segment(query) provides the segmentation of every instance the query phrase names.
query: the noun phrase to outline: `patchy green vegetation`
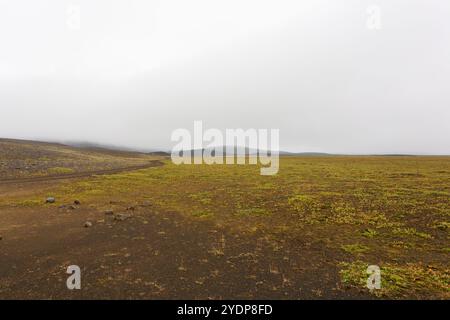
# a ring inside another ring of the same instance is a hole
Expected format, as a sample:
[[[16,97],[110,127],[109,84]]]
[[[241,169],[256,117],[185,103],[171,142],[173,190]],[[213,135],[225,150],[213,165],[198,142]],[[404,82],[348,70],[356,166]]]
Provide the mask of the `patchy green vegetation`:
[[[358,244],[349,244],[347,245],[342,245],[341,247],[345,252],[353,254],[363,253],[369,251],[370,249],[370,248],[364,245]]]
[[[370,238],[372,238],[378,235],[378,232],[377,231],[373,229],[368,228],[366,229],[362,232],[363,236]]]
[[[450,157],[349,157],[282,157],[279,172],[276,176],[260,176],[258,166],[196,165],[185,165],[177,166],[167,161],[165,166],[124,173],[63,182],[56,187],[39,189],[30,194],[13,194],[0,199],[0,208],[20,206],[56,206],[61,203],[70,203],[75,198],[98,210],[108,209],[112,200],[125,203],[136,203],[148,200],[152,202],[153,208],[166,212],[173,211],[194,219],[206,220],[244,235],[262,233],[276,246],[281,242],[294,243],[292,251],[302,252],[300,245],[318,247],[317,256],[325,252],[328,259],[333,261],[337,272],[341,272],[342,282],[351,287],[365,288],[367,264],[360,261],[376,261],[382,270],[383,288],[370,293],[377,296],[396,297],[448,298],[448,235],[450,211]],[[55,196],[57,203],[50,205],[43,203],[46,196]],[[222,250],[218,247],[217,254],[221,254]]]
[[[408,297],[421,297],[424,290],[429,293],[430,297],[436,296],[447,299],[450,298],[450,273],[448,271],[442,271],[434,266],[428,265],[425,266],[419,263],[407,263],[402,265],[388,263],[381,267],[381,287],[379,290],[373,289],[369,291],[379,297],[389,298]],[[358,260],[351,263],[341,263],[341,277],[344,284],[351,287],[366,288],[368,275],[367,272],[368,264]]]
[[[416,236],[425,239],[432,239],[432,236],[429,234],[422,232],[417,231],[415,228],[410,228],[412,227],[408,228],[396,228],[392,230],[392,233],[395,235],[406,236]]]
[[[51,175],[60,174],[68,174],[73,173],[76,171],[72,168],[62,167],[53,167],[48,169],[48,173]]]

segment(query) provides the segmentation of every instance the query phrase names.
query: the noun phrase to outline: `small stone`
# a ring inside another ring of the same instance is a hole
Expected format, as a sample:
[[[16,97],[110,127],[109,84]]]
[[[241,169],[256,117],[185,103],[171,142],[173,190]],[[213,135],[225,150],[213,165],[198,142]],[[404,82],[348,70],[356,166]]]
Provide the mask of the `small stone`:
[[[73,210],[77,209],[76,208],[74,205],[70,205],[69,207],[68,205],[68,209]]]
[[[79,200],[75,200],[74,203],[76,205],[80,205],[81,204]]]
[[[57,208],[61,209],[65,209],[66,207],[66,205],[61,205]]]
[[[54,203],[55,202],[55,198],[53,197],[49,197],[46,199],[46,203]]]
[[[125,209],[128,211],[134,211],[135,209],[135,207],[134,206],[130,206]]]
[[[113,215],[114,214],[113,210],[106,210],[105,213],[105,215]]]
[[[114,216],[114,220],[119,221],[123,221],[127,219],[131,218],[131,216],[132,215],[128,214],[119,213]]]
[[[92,227],[92,223],[89,221],[87,221],[84,225],[85,229],[86,228]]]

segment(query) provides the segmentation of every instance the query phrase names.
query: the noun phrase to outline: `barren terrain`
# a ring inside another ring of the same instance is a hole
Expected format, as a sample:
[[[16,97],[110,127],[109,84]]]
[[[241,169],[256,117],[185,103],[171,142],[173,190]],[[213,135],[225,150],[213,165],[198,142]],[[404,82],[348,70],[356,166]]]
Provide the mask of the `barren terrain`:
[[[60,145],[29,142],[0,141],[0,298],[56,299],[60,298],[141,299],[216,299],[425,298],[449,299],[450,157],[282,157],[279,175],[261,177],[258,166],[185,165],[175,166],[166,158],[134,153],[78,149]],[[370,292],[366,287],[367,265],[379,265],[382,271],[382,289]],[[68,290],[66,286],[68,265],[79,265],[82,271],[82,290]],[[46,203],[47,197],[55,197],[55,203]]]

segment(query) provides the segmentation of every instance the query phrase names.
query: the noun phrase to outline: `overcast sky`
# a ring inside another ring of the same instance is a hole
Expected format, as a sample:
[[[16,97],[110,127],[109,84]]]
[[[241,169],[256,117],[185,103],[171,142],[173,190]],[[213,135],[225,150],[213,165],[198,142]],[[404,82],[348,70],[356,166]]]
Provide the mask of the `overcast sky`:
[[[117,1],[113,0],[0,0],[0,137],[60,140],[82,140],[135,147],[170,149],[174,143],[170,141],[171,132],[178,128],[192,129],[194,120],[202,120],[205,128],[280,128],[280,149],[294,151],[315,151],[345,153],[397,153],[450,154],[450,0],[291,0],[220,0]]]

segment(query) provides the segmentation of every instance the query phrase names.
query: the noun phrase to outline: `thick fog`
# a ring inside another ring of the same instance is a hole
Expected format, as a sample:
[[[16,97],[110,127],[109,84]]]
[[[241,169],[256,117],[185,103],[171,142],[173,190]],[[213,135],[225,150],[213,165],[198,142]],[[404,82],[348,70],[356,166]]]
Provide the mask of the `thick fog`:
[[[176,128],[192,129],[194,120],[202,120],[205,128],[280,128],[280,149],[290,151],[309,151],[339,153],[393,153],[450,154],[450,0],[295,0],[289,1],[243,0],[139,1],[95,0],[70,1],[54,0],[0,0],[0,137],[66,141],[86,141],[150,149],[170,149],[173,144],[169,139]]]

